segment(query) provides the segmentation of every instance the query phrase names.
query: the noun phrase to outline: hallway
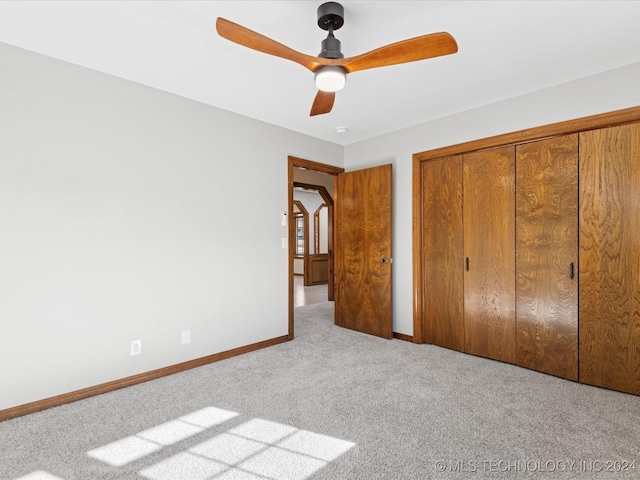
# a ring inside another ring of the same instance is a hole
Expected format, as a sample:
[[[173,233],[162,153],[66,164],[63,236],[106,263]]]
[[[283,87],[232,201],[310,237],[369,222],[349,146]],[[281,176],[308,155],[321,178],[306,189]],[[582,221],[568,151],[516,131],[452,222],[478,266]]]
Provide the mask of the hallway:
[[[294,308],[324,302],[328,300],[328,284],[310,286],[306,287],[303,284],[303,275],[294,275]]]

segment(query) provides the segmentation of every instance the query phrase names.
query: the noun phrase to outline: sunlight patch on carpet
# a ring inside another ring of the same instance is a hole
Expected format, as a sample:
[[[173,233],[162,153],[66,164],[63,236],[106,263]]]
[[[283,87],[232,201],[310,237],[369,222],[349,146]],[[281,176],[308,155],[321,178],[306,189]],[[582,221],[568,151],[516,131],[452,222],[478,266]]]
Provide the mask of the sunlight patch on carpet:
[[[130,436],[111,443],[102,447],[89,451],[87,454],[91,457],[109,464],[113,466],[122,466],[141,458],[161,449],[163,446],[153,442],[136,436]]]
[[[195,446],[184,452],[175,455],[139,472],[143,476],[152,480],[170,480],[181,472],[193,480],[203,480],[207,479],[224,480],[240,479],[245,480],[263,479],[282,480],[304,480],[355,446],[354,443],[263,419],[252,419],[244,423]]]
[[[154,465],[139,472],[142,476],[156,480],[174,480],[178,479],[201,480],[207,480],[224,471],[227,467],[223,464],[212,461],[198,456],[188,452],[181,452]]]
[[[175,447],[170,450],[169,456],[141,469],[138,473],[143,477],[153,480],[173,480],[187,478],[191,480],[305,480],[354,447],[355,443],[264,419],[254,418],[220,433],[193,446],[187,447],[177,453]],[[167,448],[238,416],[238,413],[212,407],[208,407],[116,441],[86,453],[90,457],[115,467],[120,467],[141,459],[151,454],[157,454]],[[25,477],[24,480],[56,480],[57,477]]]
[[[15,479],[16,480],[64,480],[48,472],[39,470],[40,471],[35,471],[28,474]]]
[[[113,466],[122,466],[144,457],[161,449],[165,446],[171,445],[197,434],[237,416],[238,413],[213,407],[209,407],[170,421],[128,437],[124,438],[87,452],[89,456]]]

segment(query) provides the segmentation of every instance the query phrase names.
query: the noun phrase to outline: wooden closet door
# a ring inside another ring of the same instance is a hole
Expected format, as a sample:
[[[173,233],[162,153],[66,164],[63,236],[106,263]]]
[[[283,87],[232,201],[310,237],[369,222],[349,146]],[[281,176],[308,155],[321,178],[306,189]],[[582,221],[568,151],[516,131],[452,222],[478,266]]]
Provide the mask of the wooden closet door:
[[[514,242],[515,238],[514,205],[515,147],[506,147],[463,155],[463,191],[464,247],[465,256],[464,309],[465,343],[467,352],[511,363],[515,363],[515,263]]]
[[[634,124],[580,133],[580,195],[579,208],[580,230],[580,291],[579,304],[580,326],[580,382],[640,395],[640,125]]]
[[[423,272],[422,284],[423,300],[422,322],[425,342],[464,352],[463,268],[462,173],[462,156],[457,156],[422,162],[422,216],[423,232],[421,245]]]
[[[518,146],[516,152],[516,336],[517,364],[532,369],[577,381],[578,377],[578,283],[577,279],[578,215],[578,135],[574,134]]]

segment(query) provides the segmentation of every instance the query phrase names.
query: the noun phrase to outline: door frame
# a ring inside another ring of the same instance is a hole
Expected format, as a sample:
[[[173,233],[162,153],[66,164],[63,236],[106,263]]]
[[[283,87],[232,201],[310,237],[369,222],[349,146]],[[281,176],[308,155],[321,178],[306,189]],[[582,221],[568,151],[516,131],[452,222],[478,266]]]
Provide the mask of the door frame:
[[[337,167],[321,163],[292,156],[288,156],[288,219],[293,219],[293,206],[294,176],[294,169],[298,168],[325,173],[335,176],[346,171],[341,167]],[[293,261],[295,250],[295,230],[293,221],[288,221],[288,315],[288,339],[293,341],[294,335],[294,286]],[[329,230],[328,235],[333,235],[333,222],[329,222]],[[330,252],[331,257],[334,252]]]

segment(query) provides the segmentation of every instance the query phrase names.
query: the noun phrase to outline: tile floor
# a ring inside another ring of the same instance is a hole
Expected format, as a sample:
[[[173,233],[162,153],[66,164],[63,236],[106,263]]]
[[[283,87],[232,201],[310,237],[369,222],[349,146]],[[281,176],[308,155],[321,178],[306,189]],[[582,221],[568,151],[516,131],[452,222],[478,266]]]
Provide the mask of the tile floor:
[[[328,300],[328,288],[327,284],[310,286],[306,287],[303,284],[303,275],[294,275],[294,308],[297,307],[324,302]]]

